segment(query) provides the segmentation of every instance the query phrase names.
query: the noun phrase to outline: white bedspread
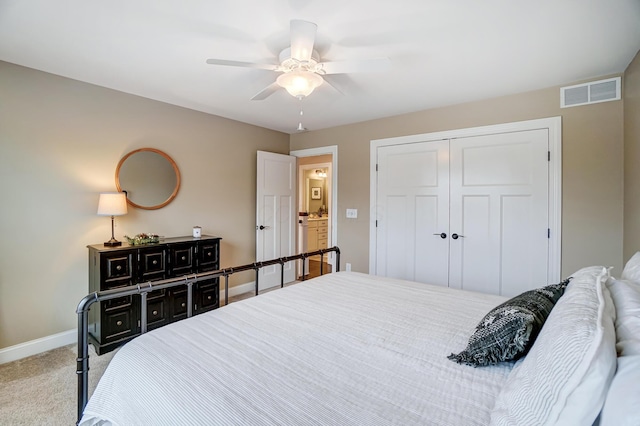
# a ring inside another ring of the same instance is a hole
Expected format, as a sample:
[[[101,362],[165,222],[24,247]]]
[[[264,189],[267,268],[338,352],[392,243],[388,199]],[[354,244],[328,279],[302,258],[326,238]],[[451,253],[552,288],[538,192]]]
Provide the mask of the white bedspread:
[[[487,425],[494,402],[513,364],[476,368],[457,364],[445,358],[451,353],[462,350],[478,321],[506,298],[348,272],[331,274],[243,301],[152,331],[128,343],[115,355],[86,408],[81,424],[154,425],[450,425]]]

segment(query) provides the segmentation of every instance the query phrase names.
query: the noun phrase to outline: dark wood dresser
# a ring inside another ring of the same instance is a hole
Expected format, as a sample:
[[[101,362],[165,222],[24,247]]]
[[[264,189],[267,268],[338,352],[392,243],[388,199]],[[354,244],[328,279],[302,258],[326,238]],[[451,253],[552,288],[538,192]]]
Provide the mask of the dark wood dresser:
[[[102,291],[157,280],[177,277],[219,269],[220,247],[220,237],[203,236],[199,238],[187,237],[168,238],[156,244],[133,246],[124,243],[119,247],[106,247],[102,244],[89,245],[89,292]],[[99,355],[111,351],[140,334],[140,295],[133,295],[94,304],[89,311],[89,340]],[[187,287],[180,287],[150,292],[147,296],[147,315],[148,331],[187,317]],[[192,310],[194,315],[208,311],[219,307],[219,277],[199,281],[193,285]]]

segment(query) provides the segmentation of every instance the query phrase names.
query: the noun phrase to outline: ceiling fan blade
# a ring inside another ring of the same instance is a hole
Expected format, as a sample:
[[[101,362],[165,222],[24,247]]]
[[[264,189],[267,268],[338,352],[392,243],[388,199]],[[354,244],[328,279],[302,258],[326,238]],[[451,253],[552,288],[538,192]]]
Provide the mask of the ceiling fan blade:
[[[277,67],[277,65],[269,64],[262,64],[245,62],[239,61],[235,61],[219,59],[207,59],[206,62],[207,64],[229,66],[244,67],[269,70],[274,71]]]
[[[291,57],[299,61],[309,61],[313,51],[317,29],[317,25],[308,21],[296,20],[291,20],[290,25],[291,51]]]
[[[368,59],[352,61],[322,62],[324,63],[319,64],[326,74],[362,73],[367,72],[381,72],[388,71],[391,66],[391,61],[387,58],[378,58],[374,59]]]
[[[263,100],[265,99],[274,93],[281,88],[276,82],[275,82],[265,88],[250,99],[253,100]]]

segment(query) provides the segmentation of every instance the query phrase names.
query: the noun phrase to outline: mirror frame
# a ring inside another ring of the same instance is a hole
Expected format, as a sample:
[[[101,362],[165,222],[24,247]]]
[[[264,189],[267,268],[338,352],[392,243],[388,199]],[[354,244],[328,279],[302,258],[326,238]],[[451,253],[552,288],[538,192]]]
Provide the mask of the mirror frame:
[[[122,192],[123,190],[120,183],[120,170],[125,161],[134,154],[141,152],[151,152],[159,154],[167,160],[171,165],[176,176],[176,185],[171,195],[163,202],[157,205],[151,206],[143,206],[131,201],[127,196],[127,203],[133,207],[134,207],[146,210],[153,210],[162,208],[171,202],[176,196],[180,187],[181,179],[180,172],[174,160],[169,155],[162,151],[154,148],[141,148],[130,152],[123,157],[118,164],[115,173],[115,180],[117,191]]]

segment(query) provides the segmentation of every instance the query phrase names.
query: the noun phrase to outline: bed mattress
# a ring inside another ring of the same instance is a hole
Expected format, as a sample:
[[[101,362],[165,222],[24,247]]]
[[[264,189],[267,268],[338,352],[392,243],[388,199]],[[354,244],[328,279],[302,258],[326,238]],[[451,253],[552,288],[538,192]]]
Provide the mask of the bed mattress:
[[[457,364],[447,359],[448,354],[462,350],[479,320],[492,308],[506,300],[502,297],[350,272],[330,274],[242,301],[144,334],[122,347],[114,357],[85,409],[81,424],[148,425],[388,425],[488,425],[495,399],[514,364],[477,368]]]

